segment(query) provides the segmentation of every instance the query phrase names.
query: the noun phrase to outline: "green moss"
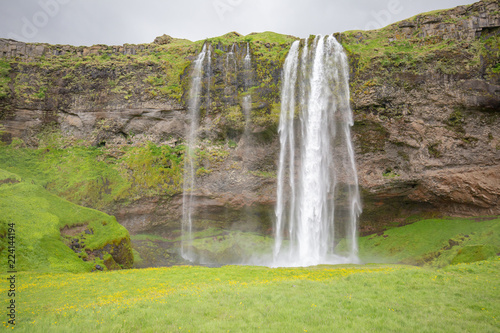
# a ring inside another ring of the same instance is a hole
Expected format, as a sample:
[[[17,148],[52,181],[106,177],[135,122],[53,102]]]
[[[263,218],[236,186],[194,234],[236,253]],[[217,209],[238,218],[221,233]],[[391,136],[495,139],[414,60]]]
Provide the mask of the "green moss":
[[[389,168],[387,169],[383,172],[383,177],[388,178],[390,179],[399,177],[400,175],[396,173],[396,172]]]
[[[490,79],[495,79],[498,74],[498,52],[500,43],[498,35],[487,35],[473,41],[457,41],[452,38],[444,40],[442,36],[419,37],[422,35],[421,22],[427,14],[422,14],[404,21],[414,22],[415,26],[413,35],[407,35],[407,32],[399,27],[399,22],[377,30],[367,31],[349,31],[342,33],[338,37],[348,54],[351,66],[352,82],[355,91],[362,85],[364,80],[374,77],[385,78],[394,78],[393,72],[416,74],[423,74],[429,72],[435,72],[453,75],[460,73],[470,75],[485,68]],[[455,17],[440,9],[431,16],[439,17],[443,24],[453,23],[458,24],[467,17]]]
[[[369,120],[363,120],[359,121],[355,121],[353,127],[353,131],[355,138],[359,141],[362,154],[381,151],[384,151],[385,147],[386,140],[389,135],[388,131],[380,124],[376,122]]]
[[[153,76],[148,76],[144,81],[144,82],[148,83],[153,86],[164,86],[167,82],[165,78],[158,75],[151,75]]]
[[[0,100],[4,99],[10,95],[10,89],[9,85],[11,81],[10,74],[11,68],[10,63],[4,60],[5,59],[0,59]]]
[[[485,260],[497,256],[497,253],[500,248],[490,245],[467,245],[458,250],[457,254],[450,263],[454,265],[462,263],[468,263]]]
[[[499,74],[500,72],[500,62],[498,63],[491,68],[492,73],[497,74]]]
[[[135,147],[125,146],[120,148],[98,147],[87,147],[79,145],[68,146],[67,142],[61,137],[59,132],[47,129],[40,136],[40,149],[22,148],[12,146],[0,147],[0,167],[30,179],[41,185],[45,186],[47,190],[72,202],[96,208],[108,207],[117,203],[123,203],[145,195],[174,194],[179,193],[182,189],[183,162],[184,146],[180,145],[173,147],[166,145],[160,146],[150,143]],[[102,126],[108,126],[104,122]]]
[[[465,133],[463,126],[465,122],[465,117],[461,109],[455,109],[450,115],[447,120],[446,123],[450,129],[451,129],[459,133]]]
[[[245,118],[242,111],[240,106],[238,105],[234,105],[236,106],[229,107],[227,108],[227,112],[225,117],[227,121],[227,125],[233,130],[240,132],[243,132],[245,125]]]
[[[435,158],[438,158],[442,156],[442,154],[440,150],[438,150],[438,148],[441,143],[440,141],[438,142],[436,142],[428,144],[427,148],[430,155]]]
[[[183,162],[184,146],[178,146],[173,148],[167,145],[158,146],[153,143],[149,142],[142,146],[129,148],[125,149],[125,153],[121,158],[121,164],[130,175],[133,180],[134,187],[138,186],[139,193],[143,195],[147,193],[161,193],[171,195],[181,192],[183,168]]]

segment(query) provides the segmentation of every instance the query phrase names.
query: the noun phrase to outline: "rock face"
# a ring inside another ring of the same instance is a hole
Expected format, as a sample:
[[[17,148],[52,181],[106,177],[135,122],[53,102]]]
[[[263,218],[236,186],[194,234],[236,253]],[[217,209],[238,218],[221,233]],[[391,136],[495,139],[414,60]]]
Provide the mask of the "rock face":
[[[374,202],[382,209],[385,205],[389,211],[394,210],[420,207],[452,215],[491,215],[500,213],[499,198],[500,182],[498,177],[500,152],[499,137],[500,84],[497,66],[498,62],[499,6],[498,1],[486,1],[433,14],[422,14],[386,29],[383,47],[392,49],[395,53],[382,55],[376,49],[367,66],[361,70],[353,48],[353,100],[356,122],[354,127],[360,179],[367,202]],[[346,33],[341,36],[346,44],[356,45],[369,37],[358,33]],[[439,50],[434,45],[450,45]],[[411,49],[409,54],[403,48]]]
[[[8,58],[19,58],[25,60],[31,60],[38,59],[43,56],[49,57],[52,56],[63,56],[68,55],[77,56],[100,55],[103,53],[110,54],[133,55],[151,48],[153,47],[147,44],[139,45],[124,44],[123,46],[118,46],[96,45],[89,47],[76,47],[68,45],[52,45],[40,43],[34,44],[29,43],[29,44],[8,39],[0,39],[0,56]],[[160,44],[165,44],[168,40],[169,36],[164,35],[155,40],[155,43]]]
[[[351,65],[351,96],[355,119],[353,134],[364,204],[361,226],[361,233],[375,232],[388,223],[418,213],[435,213],[457,215],[500,215],[500,64],[498,60],[500,18],[498,1],[481,1],[474,4],[440,12],[420,15],[377,31],[356,31],[336,34],[348,53]],[[190,82],[190,64],[202,45],[164,35],[157,38],[153,44],[139,45],[79,47],[21,43],[9,40],[0,40],[0,60],[10,66],[6,96],[0,99],[0,122],[6,130],[4,136],[22,138],[27,146],[37,147],[36,135],[50,124],[55,125],[65,136],[83,139],[95,146],[125,146],[147,141],[175,146],[182,143],[188,128],[187,96]],[[281,67],[293,37],[262,34],[243,36],[232,33],[207,41],[212,44],[211,67],[206,68],[201,100],[200,148],[210,156],[199,170],[199,186],[196,190],[196,219],[200,227],[215,226],[270,233],[272,229],[277,161],[279,147],[276,127],[278,119]],[[115,216],[131,233],[152,232],[168,235],[178,229],[182,211],[182,195],[149,194],[102,208]],[[254,87],[247,92],[243,63],[248,42],[251,52]],[[250,135],[244,135],[243,95],[252,95]],[[217,150],[220,142],[225,142],[225,148]]]
[[[413,19],[403,21],[398,24],[399,32],[395,37],[397,39],[410,39],[417,35],[420,38],[425,38],[434,37],[445,40],[449,39],[456,40],[473,40],[479,37],[485,32],[491,29],[497,29],[500,25],[500,16],[498,12],[498,1],[483,1],[472,6],[460,6],[447,11],[443,16],[443,12],[418,15]]]

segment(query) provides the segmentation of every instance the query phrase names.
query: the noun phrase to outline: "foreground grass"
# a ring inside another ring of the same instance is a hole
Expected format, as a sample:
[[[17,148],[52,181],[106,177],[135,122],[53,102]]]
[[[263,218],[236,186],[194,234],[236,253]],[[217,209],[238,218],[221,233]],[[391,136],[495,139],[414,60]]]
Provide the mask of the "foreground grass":
[[[498,282],[500,259],[452,266],[439,270],[397,265],[325,266],[306,268],[281,269],[247,266],[227,266],[220,268],[191,267],[187,266],[177,267],[75,274],[45,274],[24,272],[18,275],[17,323],[15,330],[21,332],[250,332],[256,331],[273,332],[379,332],[497,332],[500,328],[500,286]],[[7,293],[3,282],[1,294]]]
[[[417,265],[428,265],[436,267],[443,267],[451,264],[484,260],[495,256],[500,250],[500,217],[485,217],[483,218],[455,218],[433,219],[419,221],[412,224],[387,230],[383,234],[366,236],[359,239],[360,255],[362,261],[367,262],[401,263]]]

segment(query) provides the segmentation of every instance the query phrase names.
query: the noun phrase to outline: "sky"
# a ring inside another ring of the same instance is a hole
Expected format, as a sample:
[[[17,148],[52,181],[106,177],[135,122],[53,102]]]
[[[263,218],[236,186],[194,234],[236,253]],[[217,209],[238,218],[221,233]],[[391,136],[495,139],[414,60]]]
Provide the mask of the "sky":
[[[254,32],[272,31],[304,38],[312,34],[328,34],[358,29],[376,29],[427,11],[442,9],[473,3],[474,0],[297,0],[0,0],[0,38],[8,38],[26,42],[38,42],[54,44],[86,45],[103,44],[112,45],[150,43],[158,36],[165,34],[194,41],[222,35],[234,31],[244,35]]]

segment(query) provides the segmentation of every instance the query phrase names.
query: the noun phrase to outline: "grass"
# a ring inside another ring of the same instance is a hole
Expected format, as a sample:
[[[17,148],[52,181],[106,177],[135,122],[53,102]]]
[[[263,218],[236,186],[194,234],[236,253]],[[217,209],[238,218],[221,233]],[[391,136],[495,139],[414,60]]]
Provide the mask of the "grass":
[[[404,263],[442,267],[454,263],[468,261],[483,260],[500,252],[500,218],[481,218],[461,219],[457,218],[425,220],[401,227],[389,229],[382,234],[363,237],[359,238],[360,256],[364,262]]]
[[[189,241],[186,235],[186,245],[198,259],[199,262],[209,265],[216,265],[250,263],[259,263],[269,257],[272,250],[273,238],[254,232],[246,232],[234,230],[227,230],[220,228],[210,227],[200,231],[192,232],[193,241]],[[156,267],[179,265],[190,263],[181,257],[179,251],[181,246],[182,236],[168,239],[157,235],[145,234],[131,235],[133,246],[138,255],[135,258],[135,268]],[[212,224],[216,221],[206,221]],[[140,258],[138,262],[136,258]]]
[[[500,261],[496,259],[469,264],[462,264],[439,270],[397,265],[329,266],[303,268],[275,268],[244,266],[229,266],[214,268],[181,266],[177,267],[76,274],[45,274],[26,272],[18,274],[17,323],[15,330],[21,332],[252,332],[333,332],[497,332],[500,328],[500,287],[497,282]],[[0,293],[5,294],[6,290],[3,283]]]
[[[500,251],[500,217],[480,217],[478,218],[448,218],[420,220],[404,226],[389,229],[382,233],[359,238],[359,255],[362,262],[391,263],[400,263],[430,267],[444,267],[451,264],[464,263],[485,260],[496,256]],[[248,263],[260,263],[271,254],[272,250],[273,239],[253,232],[231,231],[218,228],[209,228],[194,233],[191,248],[194,254],[203,262],[209,264]],[[136,249],[146,260],[152,266],[166,266],[184,263],[179,257],[171,257],[167,261],[164,254],[173,255],[180,246],[181,237],[166,239],[156,235],[136,235],[131,238],[137,246]],[[345,244],[342,240],[336,250],[339,254],[343,253]],[[209,225],[217,223],[211,220]],[[145,267],[144,263],[136,267]],[[406,223],[410,223],[412,219],[408,219]]]
[[[7,232],[9,224],[14,223],[15,234],[16,260],[16,267],[17,271],[30,270],[36,270],[42,272],[81,272],[90,271],[96,264],[92,261],[84,261],[65,244],[61,231],[64,227],[85,226],[93,234],[85,234],[85,247],[90,251],[104,248],[108,244],[118,245],[121,241],[130,242],[127,230],[116,222],[115,218],[95,210],[75,205],[48,192],[41,186],[24,180],[18,175],[0,169],[0,266],[3,271],[7,271]]]
[[[65,149],[41,147],[40,149],[1,147],[0,162],[0,167],[15,173],[44,187],[51,192],[75,203],[99,208],[113,201],[125,198],[131,185],[127,178],[123,176],[111,158],[107,159],[105,151],[91,147],[87,148],[76,145]]]
[[[207,237],[202,237],[198,234],[195,234],[191,246],[195,255],[203,262],[213,264],[223,264],[248,262],[253,259],[262,257],[264,255],[269,254],[272,248],[273,238],[263,236],[257,233],[237,231],[227,231],[214,229],[207,232]]]

